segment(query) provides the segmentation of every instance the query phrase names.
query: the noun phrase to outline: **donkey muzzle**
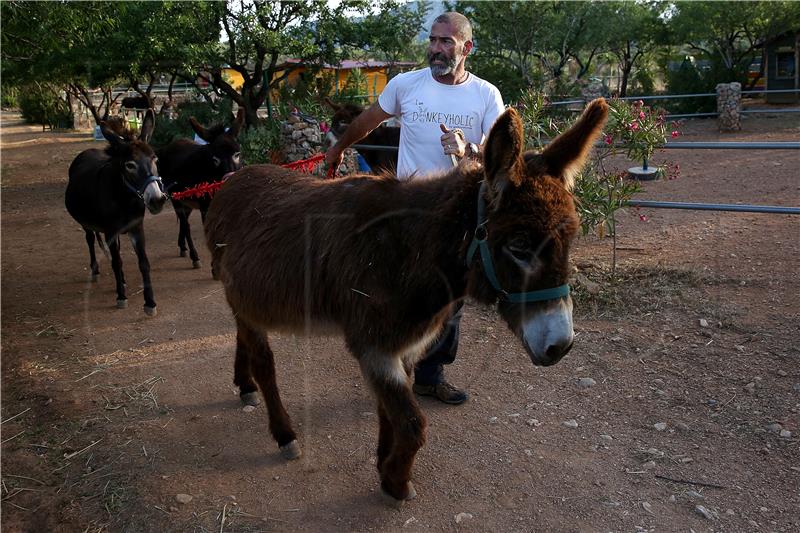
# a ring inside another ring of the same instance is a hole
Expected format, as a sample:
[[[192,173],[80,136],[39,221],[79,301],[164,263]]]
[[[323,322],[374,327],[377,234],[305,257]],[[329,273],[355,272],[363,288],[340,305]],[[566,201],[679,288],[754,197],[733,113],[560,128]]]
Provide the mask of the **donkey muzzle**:
[[[522,341],[533,364],[539,366],[549,366],[556,363],[569,352],[573,345],[574,335],[572,315],[572,299],[568,296],[551,302],[547,307],[522,324],[521,333]]]
[[[142,195],[142,199],[145,205],[151,214],[158,214],[163,208],[168,198],[163,189],[163,184],[160,178],[154,175],[149,181],[145,187]]]

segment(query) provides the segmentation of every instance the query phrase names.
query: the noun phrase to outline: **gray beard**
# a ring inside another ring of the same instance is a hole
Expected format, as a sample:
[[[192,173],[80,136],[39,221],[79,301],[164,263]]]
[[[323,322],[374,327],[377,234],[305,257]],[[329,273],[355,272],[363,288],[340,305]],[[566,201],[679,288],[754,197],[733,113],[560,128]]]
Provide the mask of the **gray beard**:
[[[429,65],[433,76],[438,77],[445,76],[453,73],[456,67],[459,58],[454,56],[448,63],[443,65],[439,64],[432,64],[429,60]]]

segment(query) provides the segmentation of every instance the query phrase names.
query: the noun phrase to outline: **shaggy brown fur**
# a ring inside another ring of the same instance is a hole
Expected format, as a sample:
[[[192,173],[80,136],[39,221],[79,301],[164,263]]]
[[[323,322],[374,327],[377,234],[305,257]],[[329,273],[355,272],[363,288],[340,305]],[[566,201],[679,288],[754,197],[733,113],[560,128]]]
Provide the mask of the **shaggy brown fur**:
[[[444,175],[402,183],[391,177],[356,176],[324,181],[269,165],[247,167],[232,176],[214,198],[206,222],[207,242],[238,326],[236,375],[234,380],[244,397],[260,387],[267,403],[272,433],[286,456],[296,457],[299,452],[289,418],[280,401],[274,377],[273,356],[264,331],[285,329],[303,332],[333,326],[341,330],[366,379],[377,396],[380,421],[378,464],[384,490],[399,501],[415,495],[409,480],[415,454],[424,442],[425,420],[411,392],[407,375],[428,344],[435,340],[452,303],[468,295],[485,304],[498,303],[498,295],[487,280],[479,259],[467,266],[466,253],[476,226],[478,193],[482,180],[487,182],[488,235],[497,275],[506,291],[523,292],[558,286],[567,282],[569,244],[579,228],[568,177],[581,165],[605,121],[607,107],[603,99],[592,103],[577,124],[540,154],[524,153],[521,121],[514,110],[508,110],[495,123],[487,142],[484,165],[468,161]],[[512,304],[500,300],[498,310],[518,337],[523,320],[545,309],[548,302]],[[521,273],[519,254],[528,252],[529,270]],[[565,352],[552,355],[556,362]]]

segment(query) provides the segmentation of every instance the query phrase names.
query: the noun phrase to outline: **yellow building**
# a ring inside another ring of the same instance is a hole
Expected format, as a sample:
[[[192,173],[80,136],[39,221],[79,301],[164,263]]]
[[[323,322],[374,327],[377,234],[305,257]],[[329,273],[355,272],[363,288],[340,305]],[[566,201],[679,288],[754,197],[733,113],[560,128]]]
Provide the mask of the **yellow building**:
[[[394,73],[403,72],[417,67],[417,63],[411,62],[396,62],[392,64],[384,61],[368,60],[344,60],[338,65],[331,65],[325,64],[315,77],[323,77],[327,75],[333,75],[334,85],[333,92],[330,96],[334,98],[343,90],[351,73],[355,69],[359,69],[366,82],[366,97],[372,103],[383,90],[387,83],[389,67],[392,66]],[[282,84],[293,86],[299,82],[301,75],[311,68],[316,68],[316,65],[308,65],[298,59],[289,59],[276,66],[275,78],[286,77]],[[288,76],[285,71],[289,71]]]

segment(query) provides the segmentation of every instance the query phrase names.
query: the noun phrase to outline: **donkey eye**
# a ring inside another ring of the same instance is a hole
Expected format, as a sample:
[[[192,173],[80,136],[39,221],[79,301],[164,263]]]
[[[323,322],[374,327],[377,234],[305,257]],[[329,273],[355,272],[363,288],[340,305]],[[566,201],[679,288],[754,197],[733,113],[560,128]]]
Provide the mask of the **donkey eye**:
[[[125,164],[125,168],[130,172],[135,172],[137,169],[137,164],[133,161],[127,161]]]
[[[527,239],[521,238],[515,238],[505,246],[506,251],[515,259],[524,262],[530,262],[532,254],[532,250]]]
[[[214,166],[218,166],[221,164],[221,160],[218,157],[214,156],[213,155],[213,160]]]

